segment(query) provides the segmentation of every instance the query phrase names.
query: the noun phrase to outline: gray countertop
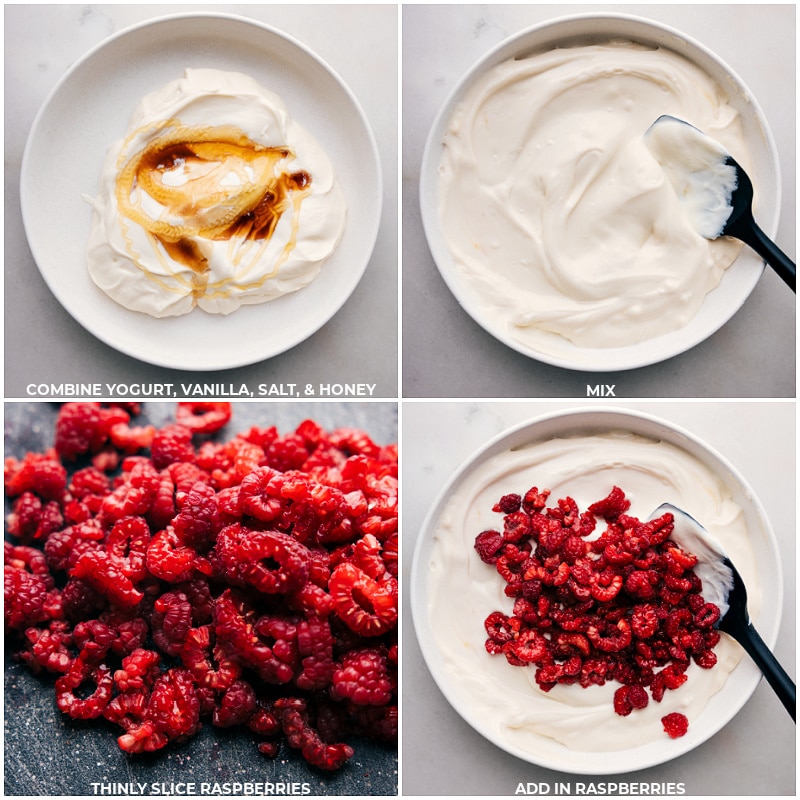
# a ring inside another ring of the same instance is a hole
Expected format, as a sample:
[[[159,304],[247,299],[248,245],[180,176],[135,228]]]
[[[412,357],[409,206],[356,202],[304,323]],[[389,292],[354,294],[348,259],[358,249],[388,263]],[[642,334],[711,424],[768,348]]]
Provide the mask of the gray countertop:
[[[376,137],[383,174],[383,216],[374,252],[363,278],[341,310],[316,333],[292,349],[258,364],[214,373],[182,373],[185,380],[228,381],[253,385],[258,381],[306,383],[311,382],[377,384],[374,396],[397,397],[397,94],[397,8],[391,5],[357,6],[140,4],[136,5],[10,5],[5,7],[5,397],[25,397],[28,383],[109,381],[141,384],[168,381],[175,373],[120,354],[85,331],[60,305],[42,280],[26,241],[19,206],[20,167],[25,143],[37,110],[69,67],[99,42],[126,27],[151,18],[194,10],[246,16],[285,32],[316,53],[336,71],[360,103]]]
[[[462,310],[439,275],[424,236],[418,201],[418,178],[426,136],[440,108],[465,72],[498,42],[523,29],[558,16],[595,11],[633,14],[660,21],[689,35],[717,53],[743,79],[758,100],[772,128],[780,158],[783,183],[782,210],[776,241],[792,256],[795,245],[795,5],[621,5],[617,6],[520,4],[414,5],[403,7],[403,395],[409,397],[586,397],[588,384],[614,384],[616,397],[793,397],[795,393],[795,295],[768,269],[735,317],[702,344],[667,361],[640,369],[611,373],[586,373],[550,366],[515,352],[490,336]]]

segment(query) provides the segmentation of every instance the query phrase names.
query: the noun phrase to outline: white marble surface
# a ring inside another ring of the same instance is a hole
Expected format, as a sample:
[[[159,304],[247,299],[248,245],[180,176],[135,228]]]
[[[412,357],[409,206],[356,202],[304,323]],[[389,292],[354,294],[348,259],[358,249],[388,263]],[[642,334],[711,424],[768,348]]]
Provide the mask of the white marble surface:
[[[796,414],[794,401],[771,402],[680,403],[647,402],[599,404],[647,412],[681,427],[710,444],[739,471],[762,503],[774,529],[784,567],[785,599],[776,655],[792,677],[795,673],[796,616],[795,575],[796,544],[795,469]],[[410,617],[409,596],[404,595],[404,619],[402,793],[407,796],[475,795],[513,796],[518,783],[568,781],[576,777],[548,771],[514,758],[483,739],[451,708],[429,674],[418,647]],[[792,795],[795,788],[795,726],[764,680],[744,708],[724,729],[698,748],[677,760],[632,774],[601,777],[597,781],[684,783],[686,796]],[[413,550],[424,518],[442,488],[461,464],[489,440],[519,422],[562,409],[586,406],[546,401],[522,402],[437,402],[421,401],[402,404],[402,487],[403,585],[408,587]],[[581,777],[586,784],[594,779],[590,776]]]
[[[795,251],[795,5],[726,4],[722,5],[669,4],[609,5],[496,4],[454,5],[416,4],[403,6],[403,259],[403,394],[408,397],[586,397],[586,383],[614,383],[617,397],[795,397],[795,295],[768,269],[741,310],[711,338],[686,353],[656,365],[604,376],[560,369],[520,355],[495,340],[463,312],[438,273],[424,237],[417,198],[419,169],[427,135],[438,111],[465,72],[490,49],[515,32],[558,16],[596,11],[634,14],[663,22],[698,40],[732,67],[757,98],[769,122],[777,144],[783,175],[782,210],[776,241],[792,257]]]
[[[101,381],[143,383],[171,380],[169,371],[124,356],[95,339],[67,314],[49,291],[36,268],[25,237],[19,206],[19,173],[26,138],[39,107],[68,68],[96,44],[128,26],[154,17],[195,11],[228,13],[254,19],[293,36],[329,64],[350,88],[364,110],[378,144],[383,174],[383,218],[374,253],[362,280],[341,311],[309,339],[287,352],[251,367],[195,376],[203,381],[265,382],[356,382],[377,384],[376,396],[397,397],[398,241],[397,237],[398,9],[395,5],[271,5],[225,4],[49,5],[5,5],[5,397],[23,397],[28,382],[51,383]]]

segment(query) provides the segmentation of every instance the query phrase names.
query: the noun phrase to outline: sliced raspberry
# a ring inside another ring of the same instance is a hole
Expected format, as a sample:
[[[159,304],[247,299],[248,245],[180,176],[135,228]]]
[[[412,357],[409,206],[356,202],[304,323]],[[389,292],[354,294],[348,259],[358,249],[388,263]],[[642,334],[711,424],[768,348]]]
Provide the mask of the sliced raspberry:
[[[335,605],[336,613],[351,630],[364,636],[377,636],[394,627],[397,621],[397,585],[395,579],[389,579],[381,583],[376,582],[357,567],[347,562],[337,566],[330,577],[329,588]]]
[[[186,595],[178,591],[169,591],[160,596],[155,602],[151,619],[151,625],[153,640],[161,651],[171,656],[177,656],[184,644],[192,622],[192,608]]]
[[[141,648],[137,648],[123,659],[121,668],[115,671],[113,677],[115,684],[121,692],[127,692],[131,690],[150,689],[154,683],[159,673],[158,668],[161,658],[158,652]]]
[[[280,698],[274,702],[273,708],[290,746],[301,750],[303,757],[311,764],[325,771],[333,771],[342,767],[352,756],[354,751],[349,745],[343,743],[327,744],[322,740],[318,732],[311,726],[305,701],[292,698]]]
[[[152,537],[146,551],[146,564],[149,571],[154,576],[170,583],[179,583],[191,579],[194,574],[197,563],[197,553],[191,548],[182,544],[179,535],[169,526]]]
[[[156,432],[151,445],[151,455],[154,466],[159,470],[163,469],[174,463],[183,462],[193,462],[195,455],[192,439],[192,430],[182,425],[169,425]]]
[[[127,422],[120,422],[111,426],[109,433],[109,437],[111,442],[115,448],[125,453],[133,453],[150,447],[156,432],[156,428],[150,425],[146,426],[131,427]]]
[[[213,724],[218,727],[230,727],[246,723],[256,708],[256,694],[251,685],[246,680],[238,680],[225,690],[218,706],[213,711]]]
[[[68,671],[55,682],[56,700],[58,709],[74,719],[94,719],[101,716],[112,696],[113,680],[108,667],[104,665],[94,666],[79,658],[73,661]],[[91,694],[82,698],[78,696],[78,689],[87,683],[94,683],[95,687]]]
[[[200,705],[194,681],[188,670],[173,667],[160,675],[155,681],[145,714],[146,719],[153,724],[155,731],[164,735],[170,740],[181,740],[195,734],[200,726]]]
[[[102,427],[100,403],[67,403],[61,406],[56,420],[55,431],[55,448],[61,457],[68,461],[72,461],[80,455],[92,452],[98,452],[105,440],[105,432]]]
[[[38,673],[42,669],[56,673],[65,673],[71,666],[73,659],[73,655],[71,651],[72,636],[68,623],[62,620],[56,620],[49,623],[47,628],[30,627],[23,632],[28,643],[28,648],[21,651],[17,654],[18,658],[29,666],[33,672]]]
[[[82,554],[70,571],[70,577],[84,580],[113,603],[121,607],[131,607],[139,604],[144,595],[134,587],[131,581],[124,572],[120,564],[114,558],[103,551],[92,551]]]
[[[312,616],[298,623],[297,630],[297,639],[298,653],[301,659],[301,671],[295,678],[295,682],[298,687],[304,690],[324,689],[329,685],[335,668],[333,659],[334,639],[328,620]]]
[[[594,515],[602,517],[608,521],[613,521],[630,508],[630,502],[625,496],[623,491],[619,487],[614,486],[608,496],[602,500],[590,505],[588,511]]]
[[[210,486],[203,482],[196,482],[188,492],[179,494],[177,498],[177,504],[180,511],[172,521],[173,528],[184,543],[198,550],[204,550],[213,543],[220,528],[220,520],[216,494]]]
[[[227,402],[179,402],[175,421],[195,433],[208,434],[218,431],[228,423],[232,414],[231,404]]]
[[[149,527],[143,517],[134,516],[123,518],[116,522],[106,538],[105,546],[106,552],[118,562],[126,576],[134,583],[140,582],[147,577],[146,554],[151,537]]]
[[[249,585],[266,594],[287,594],[300,590],[308,580],[310,556],[306,547],[289,535],[274,531],[253,531],[243,536],[236,549],[234,563],[229,560],[224,562],[230,576]]]

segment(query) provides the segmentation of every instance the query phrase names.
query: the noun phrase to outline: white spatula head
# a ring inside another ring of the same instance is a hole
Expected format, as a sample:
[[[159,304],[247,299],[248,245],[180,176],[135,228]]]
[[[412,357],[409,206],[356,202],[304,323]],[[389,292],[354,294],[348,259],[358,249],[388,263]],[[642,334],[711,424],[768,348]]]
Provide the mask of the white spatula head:
[[[738,170],[729,160],[729,154],[720,143],[685,121],[664,114],[656,120],[645,133],[644,141],[653,156],[663,169],[694,229],[704,238],[714,239],[720,236],[733,210],[732,197],[738,183]]]
[[[698,563],[693,569],[702,582],[704,599],[720,607],[720,618],[724,617],[729,608],[728,600],[734,584],[733,574],[726,560],[726,555],[721,545],[700,523],[683,510],[665,502],[651,515],[651,519],[657,518],[668,512],[674,516],[674,528],[670,538],[682,549],[698,558]]]

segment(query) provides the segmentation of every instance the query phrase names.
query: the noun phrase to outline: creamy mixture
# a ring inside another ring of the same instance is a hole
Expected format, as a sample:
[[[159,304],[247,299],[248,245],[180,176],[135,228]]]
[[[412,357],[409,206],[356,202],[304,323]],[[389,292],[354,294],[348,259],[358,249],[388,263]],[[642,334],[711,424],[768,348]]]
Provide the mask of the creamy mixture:
[[[693,515],[720,542],[741,573],[753,601],[753,614],[758,607],[759,595],[744,515],[718,477],[690,454],[669,444],[628,433],[612,432],[602,435],[548,440],[503,453],[478,466],[458,485],[440,519],[426,581],[429,588],[429,622],[454,694],[497,739],[520,751],[535,753],[542,736],[553,739],[578,752],[620,751],[665,737],[659,718],[673,711],[684,713],[692,724],[741,658],[741,648],[725,634],[715,649],[719,662],[709,670],[690,664],[687,683],[626,718],[614,713],[612,696],[619,683],[587,687],[559,685],[543,693],[534,681],[534,668],[511,667],[504,658],[486,653],[484,619],[496,609],[510,614],[514,602],[503,593],[505,583],[492,567],[483,563],[473,549],[476,534],[502,523],[502,515],[490,510],[503,494],[523,493],[533,486],[552,489],[551,500],[571,495],[581,509],[605,497],[614,485],[621,487],[631,502],[630,514],[644,520],[666,500]]]
[[[87,253],[89,273],[96,284],[122,306],[157,317],[178,316],[198,307],[210,313],[228,314],[244,304],[264,303],[308,285],[337,246],[345,225],[345,201],[330,161],[312,136],[293,120],[281,98],[243,74],[209,69],[187,69],[183,77],[144,97],[132,116],[126,136],[110,148],[103,166]]]
[[[566,340],[584,348],[626,347],[683,327],[695,316],[706,294],[716,286],[742,246],[727,237],[711,243],[694,230],[664,172],[644,143],[643,135],[657,118],[665,113],[687,121],[714,138],[745,163],[748,158],[738,113],[729,103],[725,91],[698,68],[672,51],[616,40],[602,45],[565,48],[502,63],[484,73],[459,102],[446,130],[439,172],[440,227],[450,252],[476,304],[488,320],[528,348],[541,352],[557,352]]]

